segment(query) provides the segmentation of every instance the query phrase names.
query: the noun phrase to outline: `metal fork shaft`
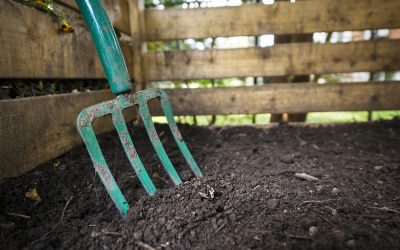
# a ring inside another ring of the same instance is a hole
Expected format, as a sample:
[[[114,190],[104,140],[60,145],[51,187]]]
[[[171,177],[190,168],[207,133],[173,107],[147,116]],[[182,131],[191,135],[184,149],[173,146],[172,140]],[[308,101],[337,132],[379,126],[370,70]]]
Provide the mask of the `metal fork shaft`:
[[[132,90],[132,86],[125,62],[123,58],[121,49],[116,35],[114,29],[100,0],[75,0],[84,18],[92,36],[105,73],[112,91],[116,95],[127,92]]]

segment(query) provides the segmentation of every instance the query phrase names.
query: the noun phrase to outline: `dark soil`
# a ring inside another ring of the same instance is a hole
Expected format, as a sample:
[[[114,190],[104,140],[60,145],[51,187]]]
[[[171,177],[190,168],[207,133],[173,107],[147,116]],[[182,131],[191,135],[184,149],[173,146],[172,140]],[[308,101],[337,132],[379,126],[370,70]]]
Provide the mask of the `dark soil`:
[[[158,189],[157,196],[147,197],[130,167],[115,134],[111,133],[98,137],[110,166],[131,206],[127,222],[122,220],[95,173],[85,147],[79,147],[23,176],[8,181],[0,186],[0,247],[6,249],[26,248],[101,249],[258,249],[277,248],[300,249],[400,249],[400,120],[388,122],[323,126],[318,127],[281,125],[272,128],[238,127],[208,128],[204,127],[180,126],[183,135],[204,173],[205,178],[195,179],[175,146],[165,125],[158,126],[161,137],[172,160],[186,182],[176,188],[166,175],[154,153],[143,128],[133,127],[131,132],[136,146],[143,161]],[[35,187],[42,201],[38,203],[27,198],[24,193]],[[315,181],[307,181],[294,177],[297,172],[303,172],[319,178]],[[314,236],[310,235],[310,227],[318,228]],[[13,213],[29,216],[25,219]]]
[[[57,94],[70,93],[76,91],[82,92],[90,90],[100,90],[109,88],[107,80],[101,79],[90,79],[78,80],[74,79],[70,80],[66,79],[59,80],[51,79],[44,79],[46,80],[38,79],[0,79],[0,100],[37,96],[52,95]]]

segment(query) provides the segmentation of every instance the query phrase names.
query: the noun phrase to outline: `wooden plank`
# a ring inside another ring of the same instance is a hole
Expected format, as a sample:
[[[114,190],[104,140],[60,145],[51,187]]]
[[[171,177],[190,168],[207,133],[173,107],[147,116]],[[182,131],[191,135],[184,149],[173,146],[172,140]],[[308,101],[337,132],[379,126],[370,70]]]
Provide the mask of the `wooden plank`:
[[[103,5],[110,19],[113,24],[113,26],[123,33],[130,34],[129,12],[128,8],[128,4],[127,0],[102,0]],[[79,11],[79,9],[77,5],[76,4],[75,0],[58,0],[55,2],[57,2],[72,8],[75,10]]]
[[[146,77],[149,81],[159,80],[174,80],[220,78],[225,77],[300,75],[316,73],[344,73],[349,72],[393,70],[400,69],[400,40],[377,40],[370,41],[346,43],[326,44],[301,43],[295,44],[280,44],[272,47],[260,48],[230,49],[218,49],[199,51],[190,50],[186,51],[156,52],[144,54]]]
[[[222,88],[173,89],[166,90],[171,103],[174,115],[202,115],[235,114],[278,113],[296,113],[338,111],[394,110],[400,109],[400,82],[367,82],[365,83],[340,83],[319,85],[311,83],[268,84],[261,86]],[[153,115],[163,115],[157,102],[151,106]]]
[[[80,111],[85,107],[116,97],[108,90],[90,92],[38,97],[7,100],[0,101],[0,179],[19,175],[32,169],[36,166],[52,159],[68,151],[73,147],[82,143],[81,139],[75,127],[77,117]],[[112,130],[113,126],[110,119],[100,119],[94,123],[95,131],[99,133]],[[133,120],[134,113],[124,116],[128,120]]]
[[[132,46],[127,43],[123,42],[120,42],[120,45],[124,58],[127,68],[129,74],[132,79],[134,77],[133,68],[134,61],[133,58],[133,50]],[[103,69],[102,70],[103,72]]]
[[[129,3],[130,23],[131,31],[132,48],[133,70],[135,82],[135,90],[138,91],[143,89],[146,87],[146,83],[143,67],[143,63],[142,59],[143,55],[146,51],[146,47],[144,41],[144,18],[143,14],[144,10],[144,0],[130,0]]]
[[[400,8],[400,0],[351,0],[320,0],[318,1],[303,1],[294,3],[284,2],[278,2],[271,5],[255,4],[247,4],[237,7],[202,8],[192,9],[145,10],[146,28],[146,40],[160,40],[217,37],[261,35],[266,34],[296,34],[303,33],[339,31],[386,28],[400,28],[400,16],[397,12]]]
[[[400,109],[400,82],[371,82],[367,83],[352,83],[319,85],[307,83],[301,84],[269,84],[261,86],[229,88],[177,89],[171,89],[167,91],[175,115],[205,115],[228,114],[279,113],[297,113],[319,111],[344,111]],[[0,101],[0,165],[0,179],[19,175],[33,169],[36,166],[52,159],[68,151],[73,147],[82,143],[75,127],[75,122],[79,112],[85,107],[114,97],[108,90],[84,93],[17,99]],[[99,133],[111,130],[113,127],[110,120],[100,120],[95,121],[95,131]],[[160,106],[157,102],[151,104],[151,112],[155,115],[161,115]],[[125,115],[126,120],[132,120],[136,112],[130,112]]]
[[[2,0],[0,4],[0,78],[105,78],[104,74],[94,46],[89,33],[84,26],[74,26],[74,33],[59,33],[59,23],[54,21],[51,16],[35,9],[10,0]],[[132,63],[130,47],[126,44],[122,44],[128,63]],[[128,65],[129,69],[133,68]]]

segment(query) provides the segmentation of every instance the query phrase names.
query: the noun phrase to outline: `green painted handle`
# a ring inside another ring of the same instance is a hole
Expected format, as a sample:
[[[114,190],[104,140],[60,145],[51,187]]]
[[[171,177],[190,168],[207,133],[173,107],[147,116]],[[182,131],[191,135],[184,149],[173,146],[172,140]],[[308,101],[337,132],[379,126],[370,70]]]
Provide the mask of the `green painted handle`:
[[[112,25],[100,1],[101,0],[76,0],[78,6],[84,18],[92,36],[104,70],[112,92],[117,95],[132,90],[132,85],[122,53],[120,46]]]

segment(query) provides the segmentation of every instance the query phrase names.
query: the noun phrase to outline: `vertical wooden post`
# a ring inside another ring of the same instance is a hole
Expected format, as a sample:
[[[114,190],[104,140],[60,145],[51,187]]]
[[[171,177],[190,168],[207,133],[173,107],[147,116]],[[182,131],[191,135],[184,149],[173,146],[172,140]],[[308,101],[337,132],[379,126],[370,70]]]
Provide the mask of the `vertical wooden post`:
[[[143,68],[142,56],[146,51],[146,46],[144,36],[144,29],[145,25],[144,14],[144,0],[129,0],[129,15],[131,34],[133,53],[133,77],[135,81],[135,92],[147,88],[147,82],[145,78],[144,67]]]
[[[284,43],[288,43],[309,42],[313,42],[313,33],[309,34],[295,34],[297,35],[290,34],[276,35],[274,40],[275,44]],[[298,114],[271,114],[270,122],[304,122],[306,119],[307,113],[300,113]],[[298,75],[289,80],[289,76],[272,77],[271,81],[272,83],[277,82],[281,83],[290,82],[309,82],[311,76],[307,75]],[[288,1],[286,0],[275,0],[278,1]]]

